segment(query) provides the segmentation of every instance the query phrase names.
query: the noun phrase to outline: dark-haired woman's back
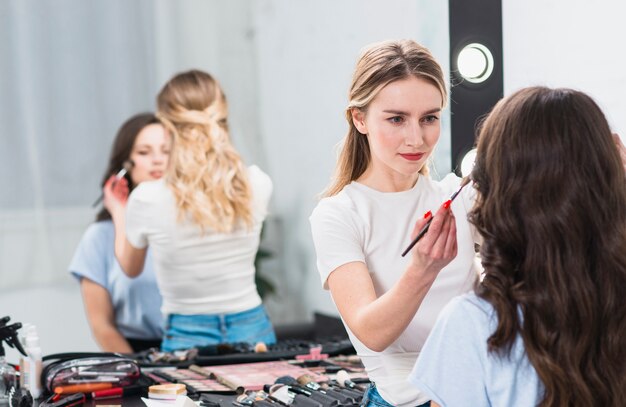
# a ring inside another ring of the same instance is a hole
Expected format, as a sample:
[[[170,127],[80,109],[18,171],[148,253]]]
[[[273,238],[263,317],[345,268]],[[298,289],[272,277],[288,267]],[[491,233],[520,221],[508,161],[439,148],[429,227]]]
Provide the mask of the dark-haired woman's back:
[[[454,301],[442,313],[411,375],[412,382],[430,395],[436,403],[447,406],[475,405],[556,406],[624,406],[626,398],[626,309],[623,298],[626,287],[626,177],[624,171],[624,146],[615,140],[605,117],[595,102],[583,93],[571,89],[525,88],[498,103],[486,120],[479,135],[477,157],[472,176],[477,193],[477,201],[469,217],[483,237],[481,257],[485,271],[484,278],[472,294]]]

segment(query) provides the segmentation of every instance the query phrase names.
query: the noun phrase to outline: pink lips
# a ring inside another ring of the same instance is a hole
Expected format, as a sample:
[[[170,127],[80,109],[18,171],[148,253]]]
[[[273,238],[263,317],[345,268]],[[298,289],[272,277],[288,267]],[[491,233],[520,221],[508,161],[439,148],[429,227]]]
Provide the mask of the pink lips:
[[[423,158],[424,154],[425,153],[409,153],[401,154],[403,153],[399,154],[404,158],[410,161],[418,161]]]
[[[163,176],[163,172],[161,171],[152,171],[148,174],[150,174],[150,176],[156,179],[161,178]]]

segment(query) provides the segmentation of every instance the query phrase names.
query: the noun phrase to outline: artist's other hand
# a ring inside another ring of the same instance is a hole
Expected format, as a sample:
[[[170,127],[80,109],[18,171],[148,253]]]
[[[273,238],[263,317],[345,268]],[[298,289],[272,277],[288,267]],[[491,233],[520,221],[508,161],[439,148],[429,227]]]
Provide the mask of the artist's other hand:
[[[124,211],[128,199],[129,189],[127,180],[123,177],[117,180],[114,174],[107,181],[103,187],[104,201],[104,206],[112,216],[116,216],[119,213]]]
[[[613,133],[614,140],[620,154],[625,171],[626,171],[626,147],[621,140],[618,134],[617,133]]]
[[[448,202],[448,208],[445,204],[441,206],[435,214],[428,231],[412,250],[412,254],[410,266],[419,272],[430,274],[434,278],[439,272],[444,267],[452,261],[457,256],[457,247],[456,224],[454,215],[450,208]],[[412,238],[414,238],[432,215],[417,221],[412,234]]]

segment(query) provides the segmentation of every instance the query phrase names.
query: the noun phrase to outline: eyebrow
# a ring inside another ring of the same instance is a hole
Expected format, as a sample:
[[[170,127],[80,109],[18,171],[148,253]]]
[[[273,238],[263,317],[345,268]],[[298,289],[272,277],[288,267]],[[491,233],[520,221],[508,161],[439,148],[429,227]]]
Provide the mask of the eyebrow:
[[[411,114],[409,113],[404,111],[396,110],[385,110],[382,112],[386,113],[399,115],[408,116]],[[421,116],[436,113],[440,112],[443,109],[439,108],[434,108],[420,114],[423,115]]]

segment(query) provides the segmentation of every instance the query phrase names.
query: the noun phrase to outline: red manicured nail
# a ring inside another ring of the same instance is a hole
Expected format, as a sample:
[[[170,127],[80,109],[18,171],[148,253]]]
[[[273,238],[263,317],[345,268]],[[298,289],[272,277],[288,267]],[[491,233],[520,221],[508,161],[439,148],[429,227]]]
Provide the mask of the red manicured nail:
[[[430,210],[424,214],[424,219],[427,219],[431,217],[432,216],[432,212]]]
[[[443,205],[444,210],[445,209],[448,209],[450,206],[452,201],[451,200],[447,200]]]

